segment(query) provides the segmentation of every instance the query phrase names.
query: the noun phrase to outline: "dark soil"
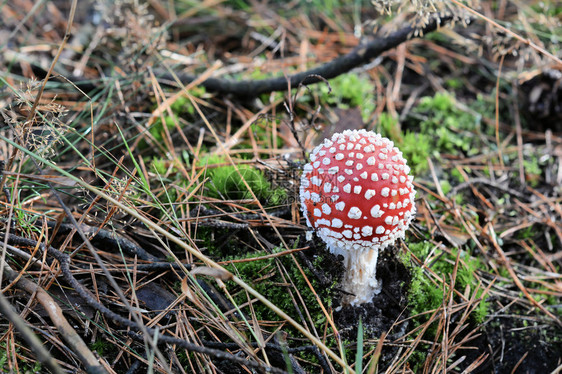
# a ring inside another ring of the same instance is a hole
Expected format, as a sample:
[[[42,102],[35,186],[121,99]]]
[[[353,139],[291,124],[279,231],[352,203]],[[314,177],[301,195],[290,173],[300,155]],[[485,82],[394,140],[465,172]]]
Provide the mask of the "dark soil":
[[[388,251],[384,251],[379,257],[377,268],[377,276],[383,283],[381,292],[373,298],[372,302],[358,306],[344,305],[339,310],[339,302],[334,302],[337,311],[334,315],[336,324],[343,339],[356,340],[359,320],[362,320],[365,338],[379,338],[383,332],[387,332],[400,319],[404,318],[405,309],[407,305],[407,297],[406,293],[410,278],[409,272],[396,256]]]
[[[483,365],[478,368],[474,373],[493,373],[498,374],[517,373],[534,374],[551,373],[562,364],[562,329],[542,327],[531,322],[527,324],[525,319],[508,316],[495,318],[481,328],[482,335],[471,344],[476,350],[472,349],[472,354],[468,348],[461,353],[467,355],[467,365],[480,354],[486,352],[490,355]]]
[[[406,332],[407,323],[398,323],[409,316],[407,309],[407,292],[410,281],[410,274],[404,265],[391,250],[385,250],[379,257],[377,268],[377,278],[382,281],[382,291],[373,298],[372,302],[358,306],[344,305],[337,309],[339,302],[333,302],[336,309],[334,316],[335,322],[342,338],[353,342],[357,340],[358,325],[361,319],[364,332],[364,340],[371,339],[379,339],[383,333],[387,334],[386,339],[394,340],[402,336]],[[381,359],[383,363],[395,355],[397,347],[384,346]]]

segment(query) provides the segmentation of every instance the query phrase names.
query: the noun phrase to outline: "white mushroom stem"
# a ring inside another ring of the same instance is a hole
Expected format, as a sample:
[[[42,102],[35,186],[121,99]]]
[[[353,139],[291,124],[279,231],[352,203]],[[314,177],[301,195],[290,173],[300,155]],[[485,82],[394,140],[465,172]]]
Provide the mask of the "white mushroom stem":
[[[334,255],[342,255],[344,258],[344,265],[346,269],[342,283],[343,288],[349,295],[345,295],[342,302],[353,305],[357,305],[371,301],[374,295],[379,294],[382,288],[382,283],[376,277],[376,269],[379,249],[367,249],[363,248],[355,249],[348,249],[344,250],[332,247],[330,250]]]

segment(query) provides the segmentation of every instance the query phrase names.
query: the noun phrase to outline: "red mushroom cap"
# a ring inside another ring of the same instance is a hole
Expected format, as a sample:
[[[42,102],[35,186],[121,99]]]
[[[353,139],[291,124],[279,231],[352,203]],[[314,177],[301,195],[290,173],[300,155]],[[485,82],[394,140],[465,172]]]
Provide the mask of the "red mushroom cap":
[[[310,163],[306,164],[301,179],[300,195],[303,211],[309,226],[315,229],[321,238],[325,241],[332,252],[354,249],[382,249],[394,243],[397,238],[403,238],[406,230],[416,211],[414,203],[415,191],[412,181],[413,177],[408,175],[410,169],[398,148],[394,147],[393,142],[377,133],[364,130],[346,130],[342,133],[337,133],[315,148],[310,156]]]

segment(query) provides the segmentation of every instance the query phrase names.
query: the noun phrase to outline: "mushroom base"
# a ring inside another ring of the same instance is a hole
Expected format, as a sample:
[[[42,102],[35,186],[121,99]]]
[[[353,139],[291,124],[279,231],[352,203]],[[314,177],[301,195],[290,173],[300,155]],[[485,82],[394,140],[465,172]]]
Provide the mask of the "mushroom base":
[[[347,304],[356,305],[366,303],[371,301],[374,295],[379,294],[382,288],[382,282],[376,278],[376,268],[379,249],[347,249],[343,250],[338,248],[331,247],[330,252],[336,255],[342,255],[344,258],[344,264],[346,271],[342,284],[343,288],[349,295],[344,296],[343,303]]]

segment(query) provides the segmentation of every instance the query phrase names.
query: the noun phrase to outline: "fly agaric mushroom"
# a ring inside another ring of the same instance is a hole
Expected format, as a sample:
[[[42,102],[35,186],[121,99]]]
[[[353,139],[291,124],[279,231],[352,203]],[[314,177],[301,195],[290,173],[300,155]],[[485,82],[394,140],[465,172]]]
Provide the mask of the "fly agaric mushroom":
[[[405,231],[416,213],[414,202],[415,191],[406,161],[399,150],[390,140],[374,132],[363,130],[346,130],[341,133],[336,133],[313,150],[310,156],[310,163],[306,164],[301,179],[300,195],[302,207],[308,226],[313,228],[326,244],[331,253],[343,256],[346,269],[343,284],[344,290],[352,296],[345,296],[344,301],[353,305],[369,302],[381,289],[381,284],[376,278],[376,264],[379,251],[394,243],[397,238],[404,238]]]

